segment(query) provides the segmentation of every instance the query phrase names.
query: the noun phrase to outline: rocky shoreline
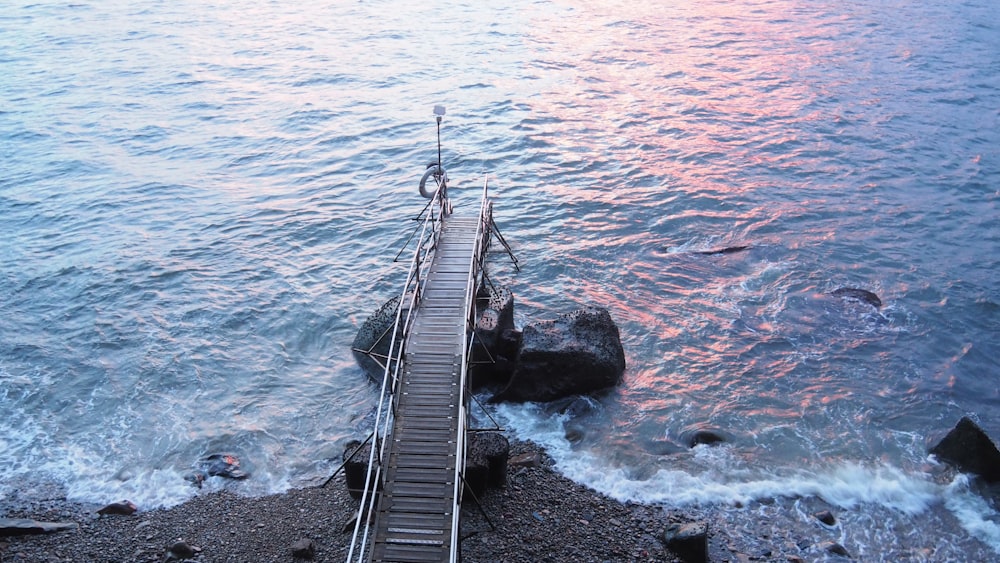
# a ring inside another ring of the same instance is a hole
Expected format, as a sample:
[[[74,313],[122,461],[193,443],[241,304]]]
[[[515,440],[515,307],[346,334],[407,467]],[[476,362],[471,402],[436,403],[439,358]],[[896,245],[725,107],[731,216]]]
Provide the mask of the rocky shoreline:
[[[816,500],[806,501],[807,517],[799,519],[803,527],[772,536],[768,520],[790,511],[779,502],[741,507],[720,506],[670,510],[654,506],[618,502],[557,474],[541,448],[532,442],[511,441],[511,458],[535,458],[536,462],[509,466],[506,488],[488,491],[481,510],[473,504],[463,507],[461,555],[464,562],[562,562],[683,561],[666,547],[663,534],[670,528],[692,523],[708,528],[709,561],[762,561],[869,560],[888,560],[889,553],[861,555],[850,542],[842,546],[845,531],[831,514],[822,515],[823,502]],[[309,560],[293,555],[293,549],[312,546],[311,561],[345,561],[358,502],[350,497],[341,474],[324,487],[291,490],[285,493],[256,498],[240,497],[228,492],[206,493],[171,509],[142,510],[130,515],[96,515],[98,507],[70,503],[56,491],[15,494],[0,501],[0,517],[77,523],[75,530],[0,538],[1,562],[156,562],[183,560],[202,562],[289,562]],[[914,548],[892,554],[893,560],[937,561],[935,550]],[[171,559],[169,548],[180,541],[194,548],[191,554]],[[965,553],[977,551],[971,544]]]
[[[315,548],[312,561],[345,561],[351,536],[349,525],[359,504],[348,493],[340,475],[325,487],[307,488],[259,498],[243,498],[227,492],[207,493],[170,509],[141,510],[131,515],[96,515],[97,507],[71,503],[58,496],[41,500],[18,500],[17,494],[3,501],[1,516],[55,522],[74,522],[79,526],[71,531],[0,538],[0,562],[157,562],[167,561],[170,546],[181,540],[196,549],[190,560],[206,563],[223,562],[303,561],[292,554],[295,543],[310,539]],[[665,548],[660,536],[669,523],[686,521],[685,515],[650,506],[623,504],[570,481],[551,470],[542,451],[532,442],[513,442],[512,455],[537,452],[543,462],[533,467],[510,467],[506,488],[488,493],[482,506],[489,522],[474,504],[463,508],[461,553],[464,562],[613,561],[676,561]]]

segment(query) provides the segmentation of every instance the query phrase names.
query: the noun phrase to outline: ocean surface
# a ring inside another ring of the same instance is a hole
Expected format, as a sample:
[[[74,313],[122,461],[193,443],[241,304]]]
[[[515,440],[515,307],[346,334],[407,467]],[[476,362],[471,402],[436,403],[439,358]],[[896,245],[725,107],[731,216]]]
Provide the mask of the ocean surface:
[[[433,105],[447,106],[440,137],[456,206],[475,206],[485,173],[495,197],[497,223],[522,263],[520,274],[497,256],[491,276],[513,289],[519,326],[589,305],[607,307],[620,328],[628,365],[622,386],[565,412],[540,404],[489,406],[503,426],[548,448],[562,474],[621,500],[721,511],[731,527],[816,530],[809,507],[832,506],[840,522],[830,534],[860,560],[981,560],[1000,557],[1000,512],[975,492],[975,483],[928,458],[927,449],[966,414],[1000,439],[1000,6],[991,0],[618,2],[594,0],[514,0],[503,7],[434,1],[245,2],[135,1],[8,2],[0,15],[0,495],[22,494],[37,479],[57,482],[73,500],[98,504],[128,498],[144,508],[171,506],[211,489],[258,495],[319,483],[337,468],[346,441],[368,434],[377,394],[349,350],[360,323],[400,288],[406,265],[393,262],[423,204],[416,181],[437,152]],[[240,483],[211,477],[200,492],[182,478],[200,456],[236,452],[253,477]],[[708,427],[730,437],[724,445],[677,448],[688,432]],[[843,286],[876,292],[881,308],[830,295]],[[736,245],[749,247],[726,255],[702,253]]]

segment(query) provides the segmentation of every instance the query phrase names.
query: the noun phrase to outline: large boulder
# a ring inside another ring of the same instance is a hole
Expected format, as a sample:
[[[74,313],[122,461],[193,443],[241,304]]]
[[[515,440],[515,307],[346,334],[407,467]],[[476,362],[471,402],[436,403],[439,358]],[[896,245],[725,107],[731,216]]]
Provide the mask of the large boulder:
[[[930,453],[942,460],[952,464],[962,471],[980,475],[986,482],[993,483],[1000,481],[1000,452],[997,447],[987,434],[968,417],[963,417],[957,424],[940,442],[930,449]]]
[[[605,308],[588,308],[563,315],[551,321],[545,321],[525,326],[514,372],[508,385],[491,399],[492,402],[507,401],[548,401],[573,395],[590,393],[620,384],[625,367],[625,359],[618,328]]]
[[[384,373],[400,301],[400,297],[396,296],[386,302],[363,322],[352,344],[352,350],[357,361],[367,375],[376,383],[381,383]]]

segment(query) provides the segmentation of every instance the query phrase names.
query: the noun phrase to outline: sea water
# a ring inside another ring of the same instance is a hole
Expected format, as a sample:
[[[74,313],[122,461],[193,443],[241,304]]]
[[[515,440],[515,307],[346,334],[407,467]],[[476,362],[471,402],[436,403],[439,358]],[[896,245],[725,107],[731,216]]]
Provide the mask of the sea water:
[[[966,477],[946,471],[926,450],[965,414],[996,437],[1000,322],[1000,9],[993,2],[855,2],[739,1],[624,3],[593,0],[514,1],[503,8],[439,2],[14,2],[0,8],[0,493],[18,495],[36,478],[60,483],[73,501],[100,503],[128,498],[145,508],[174,505],[200,493],[181,477],[203,454],[237,452],[253,477],[238,483],[211,477],[203,488],[258,495],[321,482],[337,468],[345,442],[368,434],[377,392],[351,357],[350,344],[361,322],[400,288],[405,266],[393,262],[422,206],[416,182],[437,153],[433,105],[448,107],[440,133],[456,206],[474,206],[487,173],[500,227],[522,264],[518,274],[498,256],[491,275],[514,291],[519,326],[586,306],[606,306],[620,329],[628,365],[622,386],[569,411],[535,404],[488,407],[513,434],[545,445],[563,474],[618,499],[721,510],[734,528],[774,516],[777,527],[807,526],[809,503],[835,507],[841,520],[839,540],[862,559],[983,559],[1000,550],[998,514]],[[684,435],[711,428],[730,436],[722,446],[683,448]],[[830,295],[842,286],[879,294],[880,308]]]

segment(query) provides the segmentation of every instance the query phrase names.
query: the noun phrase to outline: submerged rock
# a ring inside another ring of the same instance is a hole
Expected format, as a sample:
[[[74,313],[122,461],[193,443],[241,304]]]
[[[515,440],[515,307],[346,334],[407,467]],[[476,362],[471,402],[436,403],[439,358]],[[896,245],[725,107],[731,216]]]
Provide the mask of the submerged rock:
[[[713,445],[732,441],[732,437],[722,430],[711,428],[698,428],[685,431],[681,434],[681,441],[691,448],[700,445]]]
[[[586,394],[620,384],[625,367],[625,359],[618,329],[607,310],[602,308],[588,308],[560,316],[556,319],[525,326],[515,370],[509,384],[492,398],[490,402],[511,401],[519,402],[530,401],[543,402],[578,394]]]
[[[241,468],[241,462],[237,454],[227,453],[215,453],[202,458],[197,462],[194,470],[184,475],[184,479],[189,481],[200,488],[205,479],[210,476],[218,476],[231,479],[240,480],[248,478],[251,473]]]
[[[734,246],[708,250],[696,251],[694,253],[702,255],[718,255],[731,254],[747,250],[751,247],[748,245],[737,245],[739,246]]]
[[[1000,452],[995,444],[987,434],[968,417],[963,417],[949,433],[938,443],[930,449],[930,453],[935,455],[941,460],[952,464],[962,471],[980,475],[986,482],[993,483],[1000,481]]]
[[[877,309],[882,306],[882,301],[876,294],[870,291],[862,289],[849,287],[841,287],[830,293],[833,295],[845,299],[869,304]]]

